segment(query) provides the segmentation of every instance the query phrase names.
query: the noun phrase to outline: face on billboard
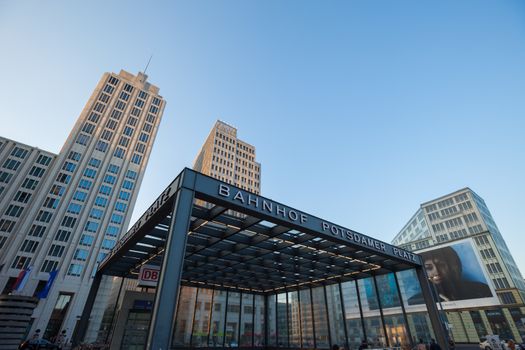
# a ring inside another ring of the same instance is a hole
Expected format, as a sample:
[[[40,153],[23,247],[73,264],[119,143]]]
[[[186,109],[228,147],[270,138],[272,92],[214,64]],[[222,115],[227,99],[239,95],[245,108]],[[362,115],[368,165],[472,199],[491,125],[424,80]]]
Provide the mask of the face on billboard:
[[[465,240],[439,248],[420,252],[427,275],[431,284],[432,291],[440,302],[449,302],[464,301],[483,298],[493,298],[494,294],[489,285],[481,264],[472,245],[471,240]],[[408,303],[414,305],[420,303],[422,298],[420,294],[410,297]]]

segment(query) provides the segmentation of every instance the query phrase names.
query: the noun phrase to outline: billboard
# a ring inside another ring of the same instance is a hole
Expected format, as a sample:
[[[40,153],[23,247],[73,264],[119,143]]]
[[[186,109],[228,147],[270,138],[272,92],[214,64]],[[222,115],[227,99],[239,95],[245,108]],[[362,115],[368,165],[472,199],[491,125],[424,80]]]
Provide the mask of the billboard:
[[[499,304],[496,294],[484,269],[477,251],[471,238],[453,242],[436,247],[418,251],[422,258],[423,264],[430,282],[430,286],[436,300],[440,301],[444,308],[461,308],[466,307],[495,305]],[[425,303],[420,290],[408,297],[407,304],[416,305]]]

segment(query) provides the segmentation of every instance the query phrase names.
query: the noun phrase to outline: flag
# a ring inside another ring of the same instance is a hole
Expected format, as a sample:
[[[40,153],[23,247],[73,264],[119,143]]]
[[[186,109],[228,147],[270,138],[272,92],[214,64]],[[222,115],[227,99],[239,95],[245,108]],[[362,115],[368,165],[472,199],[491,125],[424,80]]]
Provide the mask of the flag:
[[[25,269],[20,272],[14,285],[13,286],[13,290],[16,291],[22,291],[22,290],[25,286],[29,278],[30,273],[33,266],[29,266],[29,267]]]
[[[58,270],[53,270],[53,271],[49,273],[49,278],[45,286],[37,295],[38,299],[42,299],[46,298],[49,292],[54,280],[55,279],[58,272]]]

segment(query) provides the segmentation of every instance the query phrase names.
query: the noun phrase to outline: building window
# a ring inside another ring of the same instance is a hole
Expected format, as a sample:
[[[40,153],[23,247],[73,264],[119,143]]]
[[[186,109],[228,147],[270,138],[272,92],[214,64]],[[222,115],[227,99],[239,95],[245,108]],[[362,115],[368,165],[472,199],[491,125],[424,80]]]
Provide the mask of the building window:
[[[48,166],[50,163],[52,159],[51,157],[43,155],[39,155],[36,161],[36,163],[46,166]]]
[[[84,171],[84,176],[88,177],[89,178],[95,178],[97,172],[96,171],[96,170],[90,168],[86,168],[85,173]]]
[[[124,158],[125,152],[125,150],[120,147],[116,147],[114,154],[115,157],[120,158]]]
[[[73,217],[65,215],[63,219],[61,225],[65,227],[70,228],[74,227],[75,224],[77,219]]]
[[[83,207],[79,204],[75,203],[70,203],[68,207],[67,212],[74,214],[79,214],[82,208]]]
[[[30,236],[38,237],[42,237],[46,229],[46,227],[45,226],[37,225],[32,225],[32,226],[29,233]]]
[[[102,185],[101,184],[99,191],[99,193],[104,194],[109,196],[111,193],[112,188],[110,186]]]
[[[132,157],[131,162],[135,164],[139,164],[139,166],[142,160],[142,156],[138,154],[134,153]]]
[[[29,265],[31,261],[31,259],[30,257],[20,256],[16,256],[11,266],[11,268],[18,269],[26,269]]]
[[[58,263],[57,261],[47,260],[45,260],[42,266],[40,271],[43,272],[51,272],[57,269]]]
[[[59,230],[58,230],[54,238],[55,240],[63,242],[68,242],[69,238],[70,238],[71,232],[66,230],[61,229]]]
[[[107,227],[106,231],[106,235],[113,237],[117,237],[119,233],[119,227],[110,225],[110,226]]]
[[[107,148],[108,148],[108,144],[106,142],[102,141],[98,141],[96,146],[96,150],[102,152],[106,152]]]
[[[82,191],[78,190],[74,193],[73,199],[78,201],[83,202],[86,200],[87,196],[87,192]]]
[[[117,202],[115,205],[115,210],[121,212],[125,212],[127,208],[127,205],[126,204],[121,202]]]
[[[61,245],[52,244],[48,252],[48,256],[61,257],[65,249],[65,247]]]
[[[15,205],[9,205],[8,209],[5,211],[5,215],[15,217],[19,217],[21,214],[24,208],[24,207],[19,206]]]
[[[130,199],[131,194],[129,192],[125,191],[120,191],[119,195],[119,199],[127,201]]]
[[[51,220],[52,216],[52,213],[45,211],[41,210],[38,214],[36,218],[36,221],[38,221],[42,222],[47,223]]]
[[[118,174],[120,168],[119,167],[119,166],[112,164],[110,164],[108,168],[108,172],[115,174]]]
[[[112,214],[111,219],[111,223],[122,224],[123,220],[123,216],[118,214]]]
[[[97,219],[101,219],[103,214],[103,211],[99,209],[95,208],[93,208],[90,213],[90,217],[93,218]]]
[[[31,240],[25,239],[20,249],[20,251],[30,253],[34,253],[39,243],[39,242]]]
[[[88,164],[93,167],[96,168],[98,168],[100,166],[101,162],[102,161],[96,158],[91,158]]]
[[[89,232],[93,232],[94,233],[98,230],[99,224],[95,222],[91,221],[87,221],[86,225],[85,226],[85,231]]]
[[[133,182],[128,180],[124,180],[122,187],[125,189],[132,190],[133,188]]]
[[[104,239],[102,243],[102,248],[108,249],[112,249],[114,247],[115,243],[115,241],[114,240]]]
[[[69,267],[68,272],[67,274],[71,276],[80,276],[81,272],[82,272],[82,268],[83,266],[79,264],[71,264]]]
[[[80,242],[79,240],[79,245],[90,246],[92,245],[94,239],[93,236],[88,235],[84,234],[81,237]]]
[[[15,147],[11,153],[12,156],[23,159],[25,158],[28,152],[28,151],[19,147]]]
[[[106,175],[104,178],[104,182],[110,184],[114,184],[116,181],[116,177],[112,175]]]
[[[80,144],[81,145],[87,145],[87,144],[89,141],[90,137],[88,135],[84,134],[81,133],[77,138],[76,143]]]
[[[95,206],[104,207],[106,207],[107,203],[107,199],[103,197],[97,196],[95,200]]]
[[[89,190],[91,187],[92,183],[93,182],[85,179],[81,179],[79,183],[78,188],[85,189],[85,190]]]
[[[20,165],[21,163],[22,162],[12,159],[9,158],[4,162],[3,167],[7,169],[16,171]]]
[[[78,260],[83,261],[87,260],[88,254],[89,252],[87,251],[89,250],[77,248],[74,255],[74,259]]]

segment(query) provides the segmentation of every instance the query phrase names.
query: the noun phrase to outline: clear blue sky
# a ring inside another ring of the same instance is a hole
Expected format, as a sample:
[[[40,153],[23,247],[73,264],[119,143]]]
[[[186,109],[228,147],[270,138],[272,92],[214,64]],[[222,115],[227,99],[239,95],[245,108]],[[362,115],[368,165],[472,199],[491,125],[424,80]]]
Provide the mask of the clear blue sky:
[[[134,73],[143,69],[150,55],[154,56],[147,73],[168,103],[133,217],[137,217],[183,167],[189,166],[216,119],[221,119],[237,127],[240,138],[256,146],[258,159],[262,164],[262,192],[265,196],[389,242],[423,202],[467,186],[485,199],[521,270],[525,272],[525,257],[522,253],[523,225],[525,127],[525,2],[521,1],[266,1],[188,1],[184,2],[104,1],[0,1],[0,135],[57,153],[103,71],[117,72],[122,68]]]

